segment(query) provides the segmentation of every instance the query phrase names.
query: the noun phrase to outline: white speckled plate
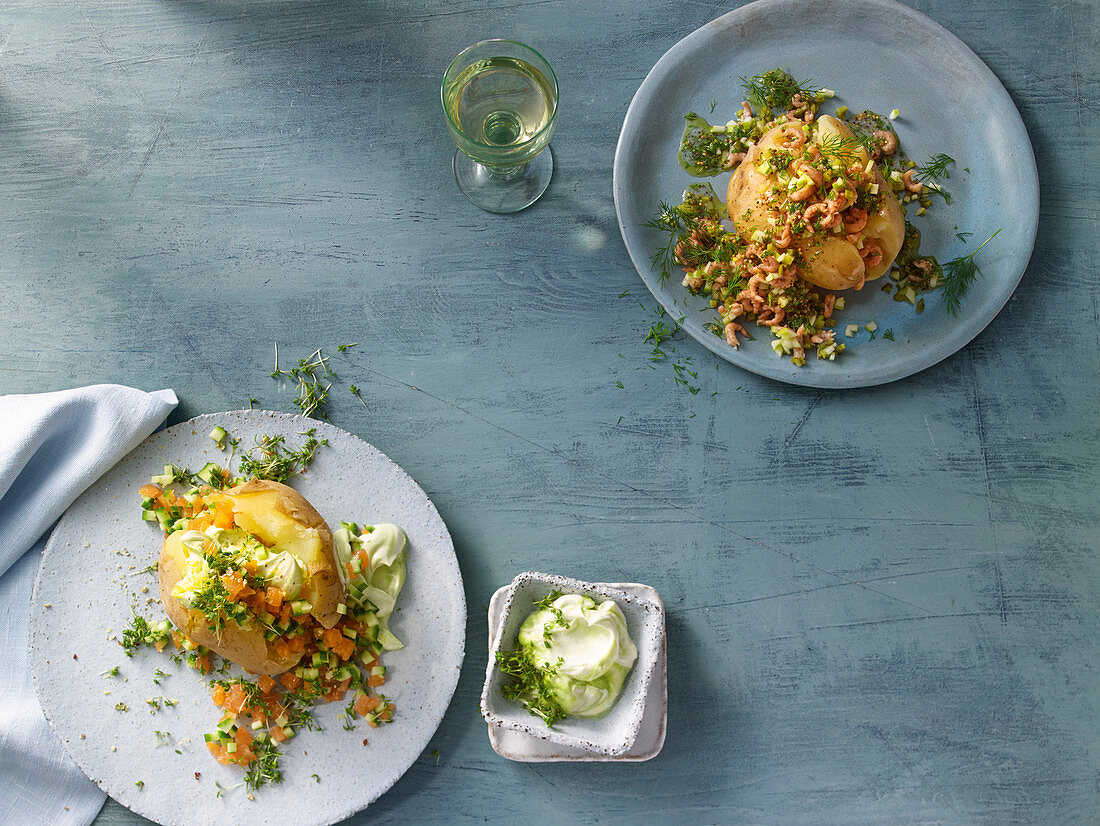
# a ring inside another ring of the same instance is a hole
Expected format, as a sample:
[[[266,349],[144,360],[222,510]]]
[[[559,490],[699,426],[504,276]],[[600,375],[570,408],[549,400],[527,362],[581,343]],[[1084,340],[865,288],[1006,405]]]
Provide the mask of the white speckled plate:
[[[152,435],[75,502],[62,518],[46,547],[31,603],[30,638],[32,673],[40,702],[55,733],[85,773],[107,793],[137,813],[163,824],[331,824],[364,808],[391,787],[420,755],[439,725],[455,689],[464,654],[466,610],[462,581],[449,532],[427,495],[402,469],[368,443],[331,425],[289,414],[244,410],[202,416]],[[342,519],[363,523],[393,521],[408,532],[408,576],[391,624],[407,647],[384,655],[388,680],[383,692],[396,703],[395,722],[372,730],[360,720],[354,732],[342,730],[342,702],[319,707],[315,715],[325,731],[305,731],[284,746],[283,784],[261,788],[248,800],[237,768],[218,765],[204,748],[203,733],[213,730],[219,716],[210,699],[206,678],[150,650],[127,659],[115,638],[128,625],[132,606],[148,618],[163,618],[154,574],[141,571],[157,562],[162,538],[155,527],[140,520],[137,489],[171,462],[196,470],[208,461],[225,461],[207,434],[219,424],[250,446],[258,435],[285,435],[289,444],[301,444],[300,432],[312,426],[330,445],[319,450],[308,473],[291,481],[333,526]],[[146,699],[174,699],[178,705],[151,711]],[[157,668],[171,674],[154,684]],[[119,665],[118,677],[102,674]],[[115,711],[117,703],[126,703],[129,712]],[[232,789],[219,797],[216,784]]]
[[[891,0],[758,0],[717,18],[674,45],[654,66],[636,93],[625,118],[616,153],[613,190],[621,233],[633,262],[650,291],[691,336],[719,356],[747,370],[791,384],[827,388],[864,387],[894,381],[934,365],[962,348],[985,328],[1010,298],[1027,266],[1037,230],[1039,197],[1037,169],[1027,131],[1007,91],[986,65],[964,43],[928,17]],[[663,243],[661,233],[646,226],[662,201],[677,203],[688,184],[710,180],[723,200],[729,175],[693,179],[678,165],[677,154],[686,112],[695,111],[717,123],[735,116],[743,96],[740,79],[779,66],[838,92],[823,112],[843,103],[853,110],[901,111],[895,125],[908,156],[919,162],[942,152],[957,160],[945,185],[954,197],[950,205],[937,202],[927,217],[911,217],[922,233],[922,251],[944,261],[968,254],[999,227],[1003,231],[977,256],[983,275],[970,287],[956,318],[945,311],[939,290],[928,294],[923,314],[880,290],[881,281],[844,294],[848,306],[838,315],[838,338],[849,346],[834,362],[820,361],[811,353],[802,369],[772,352],[768,330],[750,324],[753,338],[735,349],[702,325],[717,319],[706,298],[691,295],[675,275],[663,283],[650,260]],[[861,324],[855,338],[844,337],[845,324]],[[874,341],[862,326],[873,321],[878,327]],[[966,244],[955,235],[959,232],[973,233]],[[881,336],[892,328],[894,342]]]

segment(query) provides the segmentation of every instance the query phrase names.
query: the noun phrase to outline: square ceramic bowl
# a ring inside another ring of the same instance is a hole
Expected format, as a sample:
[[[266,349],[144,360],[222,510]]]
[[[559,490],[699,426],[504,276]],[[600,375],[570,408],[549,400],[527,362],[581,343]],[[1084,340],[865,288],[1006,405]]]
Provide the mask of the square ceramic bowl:
[[[660,657],[664,632],[664,611],[660,603],[640,594],[632,593],[602,584],[534,572],[523,572],[514,579],[506,593],[489,658],[481,700],[482,715],[489,724],[597,755],[616,756],[628,752],[637,739],[646,708],[646,700]],[[623,612],[630,636],[638,651],[638,657],[625,682],[619,698],[606,715],[598,719],[566,718],[549,727],[520,704],[504,698],[500,690],[504,677],[497,664],[497,651],[514,649],[520,626],[534,608],[534,604],[555,590],[565,593],[581,593],[599,600],[613,599]]]

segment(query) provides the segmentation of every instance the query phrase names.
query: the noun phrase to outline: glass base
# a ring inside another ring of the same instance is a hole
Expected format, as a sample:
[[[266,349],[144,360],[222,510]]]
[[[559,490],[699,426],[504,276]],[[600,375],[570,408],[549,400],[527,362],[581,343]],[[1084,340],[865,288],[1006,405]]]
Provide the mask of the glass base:
[[[503,214],[517,212],[529,206],[537,200],[546,189],[552,176],[553,162],[551,151],[548,146],[523,166],[504,168],[491,168],[475,162],[460,150],[456,150],[452,165],[456,181],[460,189],[473,204],[486,211]]]

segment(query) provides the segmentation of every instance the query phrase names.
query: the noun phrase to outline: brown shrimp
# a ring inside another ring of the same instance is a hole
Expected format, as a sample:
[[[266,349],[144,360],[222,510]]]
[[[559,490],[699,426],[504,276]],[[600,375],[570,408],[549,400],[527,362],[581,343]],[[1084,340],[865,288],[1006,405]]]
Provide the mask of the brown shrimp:
[[[872,132],[872,136],[880,148],[882,153],[888,155],[893,153],[897,147],[897,140],[896,136],[892,131],[886,130],[877,130]]]
[[[852,207],[845,211],[843,218],[843,226],[845,233],[852,234],[861,232],[867,224],[869,219],[869,212],[865,209],[856,207]]]
[[[737,337],[738,334],[748,337],[748,332],[741,324],[731,321],[726,324],[724,328],[725,339],[729,345],[737,349],[740,343]]]

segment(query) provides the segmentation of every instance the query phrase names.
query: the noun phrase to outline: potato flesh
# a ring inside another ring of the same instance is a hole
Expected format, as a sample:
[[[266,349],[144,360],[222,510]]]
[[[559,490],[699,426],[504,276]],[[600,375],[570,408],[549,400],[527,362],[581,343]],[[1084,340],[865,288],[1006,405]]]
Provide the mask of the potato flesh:
[[[874,180],[883,196],[878,211],[869,215],[860,239],[863,244],[876,243],[882,250],[882,261],[872,266],[865,265],[858,246],[839,234],[796,241],[795,245],[807,263],[799,272],[806,281],[829,290],[857,288],[867,281],[876,279],[888,272],[904,241],[904,215],[898,200],[876,167]],[[799,123],[793,122],[772,128],[750,149],[731,177],[727,192],[727,206],[731,220],[747,242],[756,230],[771,231],[776,227],[767,219],[781,217],[769,202],[769,190],[778,184],[777,174],[763,174],[756,168],[769,149],[780,149],[785,139],[783,129],[803,129]],[[832,135],[850,139],[852,133],[846,124],[832,116],[824,115],[816,120],[817,128],[811,140],[819,145]],[[851,150],[865,165],[870,158],[861,145]]]
[[[252,534],[274,552],[288,551],[300,560],[305,576],[299,599],[307,600],[314,606],[309,613],[325,628],[333,628],[341,617],[336,606],[345,600],[344,587],[337,573],[331,534],[325,522],[307,500],[291,488],[277,483],[255,480],[221,494],[231,500],[236,525]],[[158,567],[161,599],[170,620],[192,640],[207,647],[252,673],[274,675],[282,673],[298,663],[301,653],[280,658],[259,627],[242,627],[229,620],[217,634],[210,630],[208,620],[201,612],[187,608],[171,594],[185,574],[187,553],[181,541],[182,532],[177,531],[165,538]]]

